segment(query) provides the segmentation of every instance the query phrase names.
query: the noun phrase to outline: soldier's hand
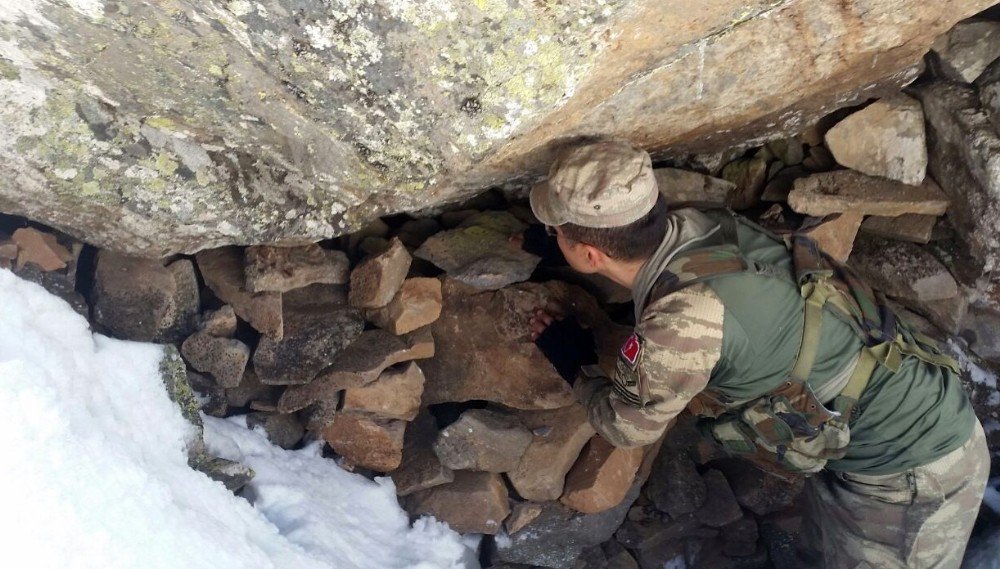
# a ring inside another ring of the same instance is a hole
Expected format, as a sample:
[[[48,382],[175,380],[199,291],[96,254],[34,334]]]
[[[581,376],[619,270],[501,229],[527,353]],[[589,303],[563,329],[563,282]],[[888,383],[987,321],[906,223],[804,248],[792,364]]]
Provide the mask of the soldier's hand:
[[[532,338],[543,354],[552,364],[561,377],[572,385],[581,366],[598,363],[592,331],[582,328],[575,317],[571,317],[559,319],[542,310],[537,310],[529,321],[532,332]]]

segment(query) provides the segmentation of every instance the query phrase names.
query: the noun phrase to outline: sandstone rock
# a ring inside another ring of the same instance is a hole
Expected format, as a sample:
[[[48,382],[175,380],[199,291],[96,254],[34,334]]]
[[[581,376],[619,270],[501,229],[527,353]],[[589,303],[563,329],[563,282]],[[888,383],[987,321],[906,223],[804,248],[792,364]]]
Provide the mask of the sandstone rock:
[[[814,175],[796,180],[788,199],[789,205],[797,212],[815,216],[822,216],[834,213],[850,212],[869,215],[894,216],[909,213],[940,215],[948,209],[949,201],[936,184],[927,178],[921,186],[909,186],[895,181],[872,177],[849,170],[838,170]]]
[[[1000,148],[1000,139],[978,101],[972,89],[955,84],[935,83],[917,89],[916,94],[923,104],[927,120],[930,174],[937,180],[954,205],[949,211],[948,217],[951,223],[969,244],[972,253],[988,272],[1000,266],[1000,234],[995,230],[1000,223]]]
[[[443,307],[441,317],[430,326],[438,342],[438,355],[420,365],[427,379],[424,396],[424,404],[478,400],[492,401],[517,409],[553,409],[570,405],[574,400],[571,390],[532,342],[526,324],[529,317],[538,307],[547,306],[567,314],[575,314],[583,325],[593,329],[598,349],[606,349],[605,363],[613,362],[618,349],[630,331],[615,325],[588,295],[578,288],[554,281],[543,283],[522,283],[497,291],[478,293],[449,278],[443,282]]]
[[[445,466],[454,470],[469,470],[501,473],[514,470],[532,439],[532,434],[516,416],[504,414],[484,409],[471,409],[462,413],[459,419],[441,431],[433,445],[434,451]]]
[[[165,267],[158,261],[125,256],[105,250],[98,254],[96,271],[94,279],[93,304],[94,320],[116,337],[138,341],[178,341],[193,330],[199,307],[199,297],[196,277],[191,262],[187,260],[179,260]]]
[[[760,517],[786,508],[793,504],[801,493],[804,486],[804,478],[796,476],[786,480],[764,472],[746,461],[735,458],[728,458],[713,462],[713,466],[724,474],[739,504]]]
[[[837,162],[842,165],[865,174],[887,178],[911,185],[920,185],[924,180],[927,164],[927,152],[923,112],[919,102],[905,95],[898,95],[882,99],[847,117],[827,132],[825,137],[827,145]]]
[[[238,386],[244,374],[250,355],[250,348],[238,340],[213,336],[204,332],[197,332],[186,338],[181,347],[181,352],[188,363],[198,371],[210,374],[222,388],[231,388]]]
[[[685,452],[665,448],[660,454],[654,464],[650,482],[646,489],[646,494],[659,510],[667,513],[673,518],[678,518],[682,515],[694,512],[704,504],[707,497],[707,489],[693,462]]]
[[[720,528],[723,545],[723,553],[728,556],[735,557],[742,557],[751,555],[757,550],[758,530],[757,524],[753,517],[747,516]]]
[[[389,472],[397,468],[401,463],[406,423],[402,421],[373,419],[354,414],[338,413],[330,425],[323,429],[322,437],[335,451],[351,464],[380,472]]]
[[[722,177],[736,187],[730,191],[727,201],[727,205],[735,210],[746,209],[755,205],[760,201],[760,197],[767,179],[767,161],[759,156],[751,159],[737,160],[725,166],[722,172]]]
[[[816,173],[819,172],[825,172],[836,168],[837,164],[832,154],[823,146],[814,146],[809,149],[807,157],[803,160],[802,165],[806,170]]]
[[[359,311],[343,307],[327,307],[323,309],[300,309],[283,311],[284,334],[282,339],[278,340],[266,336],[262,337],[253,356],[254,368],[263,383],[277,385],[306,384],[313,380],[319,372],[331,365],[342,351],[362,334],[364,323]]]
[[[397,495],[406,496],[415,492],[448,483],[454,481],[454,473],[442,464],[431,447],[438,434],[434,419],[429,413],[423,412],[408,427],[405,434],[402,461],[398,469],[392,472],[391,476],[396,488]]]
[[[516,533],[527,526],[538,517],[542,512],[543,508],[541,504],[530,502],[519,502],[512,507],[512,511],[505,523],[505,528],[508,534],[512,534]]]
[[[307,311],[311,310],[322,311],[334,310],[347,306],[347,287],[339,285],[319,284],[313,284],[302,288],[292,290],[282,294],[282,306],[284,311]]]
[[[929,243],[933,230],[939,218],[932,215],[906,214],[895,217],[873,216],[869,217],[862,222],[860,229],[861,233],[892,239],[909,241],[917,243]]]
[[[483,472],[463,472],[455,472],[455,478],[453,482],[412,494],[406,502],[406,506],[411,515],[432,515],[440,521],[446,522],[454,530],[460,533],[478,533],[492,535],[498,533],[504,520],[510,512],[507,490],[499,474]]]
[[[707,490],[705,503],[696,512],[696,516],[705,525],[713,527],[721,527],[739,520],[742,516],[742,511],[725,477],[719,470],[710,469],[702,475]]]
[[[365,314],[368,320],[378,326],[395,334],[404,334],[434,322],[440,316],[442,300],[440,280],[432,278],[413,278],[405,280],[397,293],[385,307],[367,310]]]
[[[804,231],[820,246],[823,251],[839,262],[845,262],[850,255],[856,236],[864,218],[863,214],[852,212],[847,212],[833,216],[829,219]]]
[[[736,189],[735,184],[729,181],[695,172],[673,168],[658,168],[653,171],[660,192],[669,204],[673,205],[683,203],[704,203],[722,205],[726,203],[728,195]]]
[[[264,413],[258,412],[248,414],[246,418],[247,426],[251,429],[258,426],[264,429],[269,440],[274,444],[285,449],[293,449],[301,440],[305,432],[304,428],[300,421],[293,415],[273,413]]]
[[[350,288],[348,298],[350,305],[359,308],[378,308],[384,306],[390,302],[401,286],[409,270],[412,259],[409,253],[400,241],[394,238],[386,251],[363,261],[352,271],[350,279]]]
[[[527,280],[541,259],[507,243],[510,234],[523,232],[526,226],[507,212],[487,212],[465,219],[459,228],[442,232],[431,237],[413,254],[417,257],[429,261],[443,270],[452,278],[478,289],[492,290],[502,288],[510,284]]]
[[[245,251],[245,273],[247,290],[254,293],[267,291],[284,292],[317,283],[332,284],[343,284],[348,282],[349,263],[346,255],[341,251],[326,250],[316,244],[299,247],[282,247],[260,246],[248,247]]]
[[[345,390],[342,404],[344,412],[353,412],[371,414],[381,418],[398,419],[409,421],[414,419],[420,407],[421,396],[424,388],[424,375],[416,363],[410,362],[400,369],[387,369],[373,382],[364,386]]]
[[[635,480],[635,476],[643,457],[643,448],[622,449],[614,447],[598,435],[592,438],[576,463],[567,475],[564,492],[560,499],[563,504],[577,511],[588,514],[595,514],[617,506],[622,501]]]
[[[251,293],[245,287],[243,255],[239,248],[234,247],[218,248],[197,253],[195,259],[205,283],[220,300],[232,306],[238,316],[264,335],[277,339],[282,337],[283,332],[281,295],[275,292]]]
[[[231,337],[236,333],[237,325],[237,320],[235,312],[232,307],[225,304],[222,308],[204,313],[201,317],[200,329],[210,335],[218,337]]]
[[[506,474],[518,494],[526,500],[543,501],[558,499],[562,495],[566,475],[574,465],[583,448],[595,433],[588,419],[585,409],[577,403],[563,408],[547,411],[525,411],[518,414],[525,426],[533,431],[533,437],[517,466]]]
[[[1000,57],[1000,23],[989,20],[970,19],[956,24],[948,34],[942,37],[934,44],[933,48],[940,58],[942,70],[949,79],[960,82],[971,83],[976,80],[988,65]]]
[[[239,383],[238,387],[225,389],[225,394],[229,407],[241,408],[246,407],[253,401],[276,401],[281,394],[281,387],[267,385],[262,383],[256,373],[252,369],[248,369]]]
[[[18,246],[17,263],[17,268],[20,269],[28,263],[36,264],[42,271],[52,271],[65,269],[68,263],[73,260],[73,255],[64,247],[58,243],[55,235],[43,232],[31,227],[25,227],[15,230],[12,236],[12,241]]]
[[[375,381],[384,370],[391,366],[405,361],[430,358],[434,355],[434,342],[429,329],[425,328],[404,336],[397,336],[380,329],[365,331],[351,344],[337,354],[332,364],[328,366],[309,384],[291,387],[282,395],[279,405],[280,412],[291,412],[301,409],[318,400],[329,397],[340,390],[363,386]]]

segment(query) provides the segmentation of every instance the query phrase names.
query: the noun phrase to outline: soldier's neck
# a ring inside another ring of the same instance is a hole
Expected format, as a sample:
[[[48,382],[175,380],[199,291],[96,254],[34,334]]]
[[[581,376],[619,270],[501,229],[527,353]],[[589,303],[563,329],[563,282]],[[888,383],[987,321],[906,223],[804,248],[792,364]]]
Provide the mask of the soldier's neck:
[[[614,282],[631,290],[635,284],[636,278],[646,259],[634,261],[624,261],[610,260],[598,273],[608,278]]]

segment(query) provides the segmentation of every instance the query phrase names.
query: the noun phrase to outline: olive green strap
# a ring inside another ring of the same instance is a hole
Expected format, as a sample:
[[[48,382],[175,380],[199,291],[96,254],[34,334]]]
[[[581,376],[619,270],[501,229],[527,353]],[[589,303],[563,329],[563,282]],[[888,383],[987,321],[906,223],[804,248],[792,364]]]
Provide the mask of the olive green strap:
[[[804,382],[808,379],[814,364],[819,345],[823,313],[823,308],[831,294],[831,289],[822,279],[814,282],[808,282],[802,285],[802,294],[805,300],[804,315],[802,338],[795,363],[790,373],[791,378]]]

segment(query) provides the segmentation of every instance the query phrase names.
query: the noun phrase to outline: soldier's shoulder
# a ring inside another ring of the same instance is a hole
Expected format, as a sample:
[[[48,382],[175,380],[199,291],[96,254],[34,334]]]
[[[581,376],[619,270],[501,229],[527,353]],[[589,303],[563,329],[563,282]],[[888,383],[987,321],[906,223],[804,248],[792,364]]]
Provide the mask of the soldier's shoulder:
[[[682,289],[655,301],[645,308],[641,320],[636,327],[637,333],[657,343],[662,343],[663,338],[699,336],[714,341],[721,338],[724,321],[725,309],[721,299],[707,284],[699,283]]]

